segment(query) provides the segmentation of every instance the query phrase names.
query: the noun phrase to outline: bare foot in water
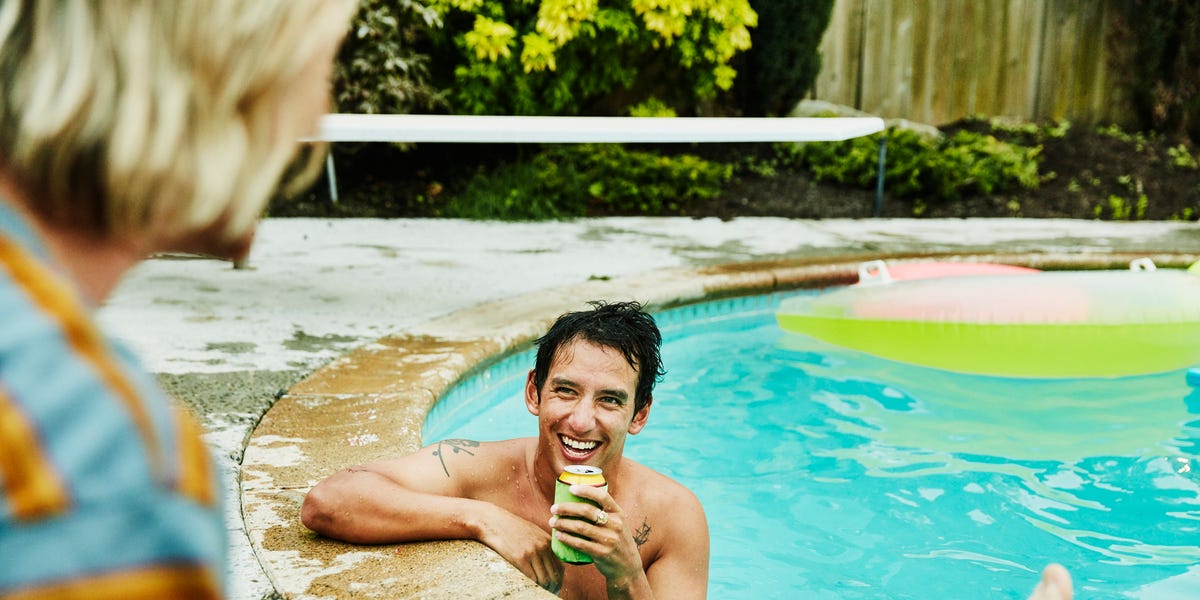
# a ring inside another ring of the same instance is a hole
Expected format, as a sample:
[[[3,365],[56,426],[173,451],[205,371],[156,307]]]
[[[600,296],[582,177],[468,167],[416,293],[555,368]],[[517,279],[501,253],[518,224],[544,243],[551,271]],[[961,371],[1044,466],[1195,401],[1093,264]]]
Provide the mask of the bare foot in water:
[[[1041,580],[1028,600],[1072,600],[1073,596],[1072,580],[1069,573],[1061,564],[1050,564],[1043,570]]]

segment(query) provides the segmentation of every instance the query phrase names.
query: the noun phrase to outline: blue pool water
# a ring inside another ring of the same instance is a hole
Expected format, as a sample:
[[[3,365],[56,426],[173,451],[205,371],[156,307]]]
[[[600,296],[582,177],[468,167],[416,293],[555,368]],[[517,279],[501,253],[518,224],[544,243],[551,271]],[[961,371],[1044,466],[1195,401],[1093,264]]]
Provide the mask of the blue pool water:
[[[675,478],[695,491],[706,508],[712,536],[710,598],[1026,598],[1044,564],[1055,560],[1069,566],[1080,598],[1200,598],[1200,394],[1188,386],[1184,371],[1114,379],[1020,380],[963,375],[877,359],[780,330],[773,319],[782,294],[691,305],[656,315],[664,335],[663,357],[668,373],[657,388],[648,426],[627,442],[627,455]],[[426,443],[450,437],[489,440],[534,435],[537,425],[520,400],[525,374],[534,362],[532,351],[508,358],[452,390],[426,421]]]

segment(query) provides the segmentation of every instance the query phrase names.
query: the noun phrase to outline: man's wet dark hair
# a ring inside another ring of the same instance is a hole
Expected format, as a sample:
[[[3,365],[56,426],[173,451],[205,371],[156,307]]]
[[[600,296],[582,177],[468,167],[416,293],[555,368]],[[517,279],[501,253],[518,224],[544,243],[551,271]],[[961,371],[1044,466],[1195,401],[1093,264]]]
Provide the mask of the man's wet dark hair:
[[[665,373],[662,367],[660,354],[661,334],[652,316],[645,312],[639,302],[617,302],[591,301],[592,310],[566,313],[560,316],[545,335],[536,340],[538,347],[534,379],[539,395],[548,376],[551,364],[559,349],[577,340],[583,340],[618,350],[638,374],[634,400],[635,412],[640,410],[649,402],[655,384]]]

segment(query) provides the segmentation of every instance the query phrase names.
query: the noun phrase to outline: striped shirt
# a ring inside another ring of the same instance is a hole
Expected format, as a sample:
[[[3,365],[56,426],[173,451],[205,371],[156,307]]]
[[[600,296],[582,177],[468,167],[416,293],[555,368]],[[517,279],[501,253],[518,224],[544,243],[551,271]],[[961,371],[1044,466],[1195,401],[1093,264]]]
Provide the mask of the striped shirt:
[[[100,332],[91,314],[93,310],[69,279],[51,265],[47,252],[28,225],[0,199],[0,598],[219,598],[222,594],[227,541],[216,469],[194,417],[166,396],[129,350]]]

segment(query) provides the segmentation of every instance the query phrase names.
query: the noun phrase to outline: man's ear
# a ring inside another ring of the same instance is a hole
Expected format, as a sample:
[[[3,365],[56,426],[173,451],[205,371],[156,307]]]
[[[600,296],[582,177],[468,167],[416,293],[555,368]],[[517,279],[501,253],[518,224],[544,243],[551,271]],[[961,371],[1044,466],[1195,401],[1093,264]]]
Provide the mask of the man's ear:
[[[535,416],[539,415],[540,405],[540,394],[535,382],[535,372],[532,368],[528,374],[525,389],[525,401],[527,409],[531,414]]]
[[[643,429],[648,419],[653,400],[652,396],[647,398],[646,402],[642,408],[636,412],[628,429],[629,434],[635,435]]]

